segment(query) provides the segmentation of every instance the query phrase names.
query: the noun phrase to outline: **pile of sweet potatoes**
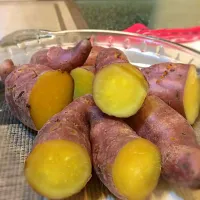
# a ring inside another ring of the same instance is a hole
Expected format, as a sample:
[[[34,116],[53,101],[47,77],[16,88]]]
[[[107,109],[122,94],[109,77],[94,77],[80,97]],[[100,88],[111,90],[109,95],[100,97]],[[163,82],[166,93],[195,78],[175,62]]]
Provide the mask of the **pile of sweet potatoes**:
[[[82,40],[74,48],[66,49],[59,47],[53,47],[36,52],[31,58],[30,63],[20,66],[15,66],[11,60],[5,60],[0,67],[0,76],[5,85],[5,97],[12,114],[28,127],[38,131],[33,148],[25,162],[25,177],[32,188],[41,195],[51,199],[61,199],[69,197],[77,193],[83,189],[92,176],[92,165],[101,182],[119,199],[138,200],[145,200],[157,186],[160,176],[169,182],[192,188],[200,188],[200,147],[196,139],[195,133],[192,127],[199,114],[200,104],[200,84],[197,73],[196,66],[187,64],[175,63],[160,63],[141,70],[130,64],[125,54],[117,49],[92,46],[89,40]]]

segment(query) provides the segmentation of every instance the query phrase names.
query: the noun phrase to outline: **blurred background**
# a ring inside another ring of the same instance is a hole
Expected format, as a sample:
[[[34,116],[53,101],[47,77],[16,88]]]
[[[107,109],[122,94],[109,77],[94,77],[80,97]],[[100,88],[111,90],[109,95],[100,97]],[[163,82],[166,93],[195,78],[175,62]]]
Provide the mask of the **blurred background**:
[[[41,29],[53,30],[57,31],[67,29],[81,29],[83,28],[98,29],[123,30],[136,23],[141,23],[148,26],[150,28],[179,28],[177,27],[185,28],[200,25],[200,14],[199,10],[200,6],[200,0],[124,0],[71,0],[61,1],[63,0],[51,1],[24,0],[12,1],[9,0],[5,1],[0,0],[0,11],[1,15],[0,32],[0,37],[8,34],[16,30],[23,29],[28,29],[32,28]]]
[[[168,28],[187,27],[200,25],[200,14],[199,10],[200,6],[200,0],[136,0],[78,0],[74,2],[76,2],[80,9],[90,28],[103,29],[109,29],[122,30],[135,23],[142,23],[146,25],[151,28]]]

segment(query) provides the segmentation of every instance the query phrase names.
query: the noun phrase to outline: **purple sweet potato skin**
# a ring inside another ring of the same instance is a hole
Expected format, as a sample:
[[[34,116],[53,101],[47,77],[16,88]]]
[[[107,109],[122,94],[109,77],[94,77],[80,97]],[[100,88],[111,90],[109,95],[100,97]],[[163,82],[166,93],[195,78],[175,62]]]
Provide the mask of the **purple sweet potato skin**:
[[[163,164],[164,162],[163,169],[163,173],[162,175],[164,179],[172,183],[181,185],[185,187],[189,187],[195,189],[199,189],[200,187],[200,149],[198,148],[185,145],[173,145],[168,147],[171,149],[167,149],[163,146],[164,149],[161,150],[163,158]]]
[[[64,71],[70,72],[71,70],[75,68],[83,65],[87,59],[89,55],[92,48],[91,42],[88,40],[87,39],[80,41],[75,47],[68,49],[63,49],[60,47],[52,47],[48,50],[47,54],[48,66],[52,68],[53,69],[60,69]]]
[[[117,190],[114,185],[112,177],[112,166],[117,155],[123,146],[129,142],[138,138],[139,138],[133,130],[125,123],[119,119],[113,117],[107,116],[100,111],[95,105],[94,107],[90,107],[88,111],[88,116],[90,123],[91,127],[90,132],[90,139],[92,146],[92,152],[93,166],[97,175],[104,185],[117,197],[121,199],[125,199]]]
[[[40,50],[36,52],[36,53],[32,55],[30,62],[30,64],[37,64],[44,65],[48,66],[48,62],[47,55],[48,49],[42,49],[44,50]]]
[[[5,81],[5,98],[8,105],[12,114],[17,118],[24,124],[34,130],[37,130],[31,118],[30,111],[31,108],[29,104],[29,98],[33,87],[37,80],[39,76],[48,71],[53,69],[42,65],[24,65],[20,67],[15,69],[14,71],[9,74]]]
[[[46,141],[53,140],[66,140],[74,142],[81,145],[84,148],[88,151],[89,155],[91,155],[91,149],[89,139],[89,123],[86,115],[88,107],[94,105],[94,103],[93,99],[91,95],[85,95],[79,98],[78,98],[71,103],[64,109],[59,113],[55,115],[48,121],[47,122],[38,133],[35,140],[34,145],[35,146],[39,144],[45,143]]]
[[[129,62],[126,56],[121,50],[114,48],[104,48],[104,49],[100,51],[96,59],[96,65],[95,63],[96,72],[97,72],[106,66],[113,63],[127,63]]]
[[[191,65],[187,64],[173,63],[163,63],[159,64],[155,64],[148,68],[143,68],[142,71],[143,74],[146,78],[150,86],[149,93],[151,95],[155,95],[162,99],[164,101],[183,116],[186,117],[185,114],[183,102],[184,90],[185,84],[187,79],[187,75]]]
[[[57,70],[58,69],[69,72],[73,69],[77,67],[83,66],[89,55],[92,48],[91,43],[89,40],[85,39],[86,40],[81,40],[75,47],[66,49],[56,46],[54,46],[48,49],[41,50],[35,53],[31,58],[30,63],[33,64],[38,64],[45,65],[52,68],[53,69]]]
[[[95,66],[96,61],[97,57],[97,56],[101,50],[106,49],[104,47],[98,46],[93,46],[91,51],[87,59],[84,64],[84,66]]]
[[[146,99],[142,107],[137,114],[133,116],[126,120],[129,126],[133,128],[139,136],[149,140],[158,146],[161,152],[162,158],[162,174],[163,178],[172,183],[177,183],[180,185],[193,188],[200,188],[200,151],[193,128],[189,125],[186,119],[177,112],[158,97],[151,95],[149,95]]]
[[[6,59],[0,66],[0,75],[2,82],[5,82],[5,80],[10,73],[16,68],[12,60],[10,59]]]

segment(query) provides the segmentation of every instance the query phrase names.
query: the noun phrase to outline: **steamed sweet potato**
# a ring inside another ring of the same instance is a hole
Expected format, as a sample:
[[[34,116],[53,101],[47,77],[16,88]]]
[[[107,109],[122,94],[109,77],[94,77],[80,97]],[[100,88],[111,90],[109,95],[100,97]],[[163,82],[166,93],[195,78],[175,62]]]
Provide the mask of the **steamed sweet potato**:
[[[160,175],[161,167],[161,159],[159,150],[154,144],[149,141],[139,137],[129,126],[119,119],[110,117],[103,114],[96,106],[90,108],[88,112],[89,119],[91,127],[90,136],[92,151],[93,166],[99,178],[104,184],[114,195],[120,199],[143,200],[153,191],[157,184]]]
[[[148,84],[141,71],[132,65],[128,63],[113,63],[119,61],[119,59],[115,60],[113,59],[111,64],[104,66],[96,65],[99,67],[94,79],[93,84],[93,97],[96,104],[103,112],[111,116],[120,117],[124,118],[129,117],[136,113],[142,105],[148,92]]]
[[[72,77],[74,81],[74,92],[73,99],[75,99],[86,94],[92,94],[92,88],[94,76],[95,68],[94,66],[82,66],[84,67],[79,67],[72,70],[70,74]]]
[[[104,67],[110,64],[115,63],[128,63],[128,60],[126,56],[121,50],[114,48],[105,48],[101,50],[97,56],[96,61],[95,68],[96,66],[96,72],[97,72],[103,68]]]
[[[48,66],[49,62],[48,63],[47,55],[48,49],[44,49],[40,50],[33,54],[30,61],[31,64],[39,64],[43,65]]]
[[[84,66],[95,66],[96,61],[97,57],[97,56],[101,50],[105,49],[104,48],[100,46],[93,46],[89,55],[86,61],[85,60]]]
[[[32,57],[30,62],[32,63],[30,64],[38,64],[47,65],[47,66],[57,70],[58,69],[69,72],[73,69],[84,64],[89,55],[90,52],[92,48],[91,44],[89,40],[85,39],[85,40],[80,41],[75,47],[67,49],[62,49],[64,48],[54,46],[47,50],[40,51],[35,53]]]
[[[6,77],[16,68],[12,60],[10,59],[6,59],[0,66],[0,75],[2,82],[5,82]]]
[[[149,95],[146,99],[142,107],[137,114],[131,117],[127,120],[128,124],[135,130],[138,135],[149,140],[158,146],[161,152],[162,158],[162,174],[163,178],[172,183],[175,183],[184,186],[194,188],[200,188],[200,149],[197,143],[194,131],[186,119],[168,105],[158,97]]]
[[[187,119],[190,124],[193,124],[198,116],[199,112],[200,98],[199,92],[200,86],[198,79],[196,68],[194,65],[174,63],[163,63],[157,64],[152,66],[148,68],[143,68],[142,71],[144,75],[149,83],[150,87],[149,94],[156,95],[177,111],[183,116]]]
[[[62,72],[58,70],[53,70],[47,66],[39,65],[24,65],[18,68],[17,68],[8,75],[5,81],[5,98],[8,105],[13,115],[19,119],[23,123],[27,126],[35,130],[39,130],[47,120],[60,111],[67,105],[72,101],[73,93],[73,80],[70,75],[66,72]]]
[[[28,182],[35,191],[44,196],[50,199],[63,199],[79,192],[84,187],[91,177],[92,169],[91,158],[90,160],[91,152],[89,138],[89,124],[86,115],[87,107],[94,105],[93,99],[89,94],[74,101],[59,113],[53,116],[43,127],[39,132],[36,138],[33,149],[26,160],[25,167],[25,175]]]

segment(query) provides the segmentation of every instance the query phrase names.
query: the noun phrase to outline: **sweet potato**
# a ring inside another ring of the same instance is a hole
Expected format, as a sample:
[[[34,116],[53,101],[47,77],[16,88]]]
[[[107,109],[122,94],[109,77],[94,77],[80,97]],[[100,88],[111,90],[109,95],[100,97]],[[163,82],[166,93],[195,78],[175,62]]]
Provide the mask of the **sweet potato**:
[[[200,149],[197,143],[194,131],[186,119],[168,105],[158,97],[151,95],[146,98],[146,99],[142,107],[137,114],[129,118],[127,122],[136,132],[140,136],[149,140],[158,146],[161,152],[162,158],[162,174],[163,178],[172,183],[175,183],[184,186],[194,188],[200,188]]]
[[[157,64],[152,66],[148,68],[143,68],[142,71],[144,75],[149,83],[150,87],[149,94],[158,96],[160,98],[186,118],[190,124],[193,124],[198,116],[199,112],[200,98],[199,92],[200,86],[197,75],[196,67],[194,65],[174,63],[163,63]]]
[[[74,92],[73,99],[75,99],[86,94],[92,94],[92,88],[94,76],[95,68],[94,66],[84,66],[82,67],[78,67],[71,71],[71,73],[70,73],[74,81]]]
[[[19,119],[23,123],[27,126],[35,130],[39,130],[47,120],[60,111],[67,105],[72,101],[73,93],[73,80],[70,75],[66,72],[62,72],[58,70],[52,70],[51,68],[41,65],[23,65],[12,72],[8,75],[5,81],[5,98],[8,105],[13,115]]]
[[[153,191],[157,184],[160,175],[161,167],[161,158],[159,150],[154,144],[149,141],[139,137],[126,123],[119,119],[107,116],[104,114],[96,107],[90,107],[88,114],[91,127],[90,136],[92,151],[93,166],[99,178],[110,191],[117,197],[121,199],[141,200],[144,199]]]
[[[65,71],[69,72],[73,69],[79,66],[82,66],[88,57],[90,52],[92,48],[91,44],[89,40],[85,39],[85,40],[80,41],[75,47],[67,49],[64,49],[60,47],[55,47],[57,46],[52,47],[47,51],[45,50],[37,52],[32,56],[31,60],[31,64],[39,64],[46,65],[50,67],[55,70],[60,69],[63,71]]]
[[[148,91],[148,84],[146,80],[140,70],[128,63],[114,63],[104,66],[105,67],[98,65],[100,68],[96,74],[93,83],[93,97],[96,104],[103,112],[107,114],[112,116],[124,118],[129,117],[136,113],[142,105],[144,101]],[[118,58],[117,62],[120,60]]]
[[[48,66],[49,62],[48,63],[47,55],[48,49],[43,49],[41,50],[40,50],[33,54],[30,61],[31,64],[39,64]]]
[[[94,105],[93,99],[90,95],[86,95],[74,101],[59,113],[55,115],[45,124],[36,137],[33,149],[26,160],[25,167],[25,175],[28,182],[36,192],[50,199],[63,199],[79,192],[84,187],[91,177],[92,169],[91,158],[90,160],[91,152],[89,138],[89,124],[86,115],[87,107]]]
[[[85,60],[84,66],[95,66],[96,61],[97,57],[97,56],[101,50],[105,49],[104,48],[100,46],[93,46],[89,55],[86,61]]]
[[[0,66],[0,75],[2,82],[5,82],[6,77],[16,68],[12,60],[10,59],[6,59]]]
[[[114,48],[105,48],[101,50],[97,56],[96,61],[95,68],[96,66],[96,72],[97,72],[107,65],[114,63],[128,63],[128,60],[126,56],[121,50]]]

